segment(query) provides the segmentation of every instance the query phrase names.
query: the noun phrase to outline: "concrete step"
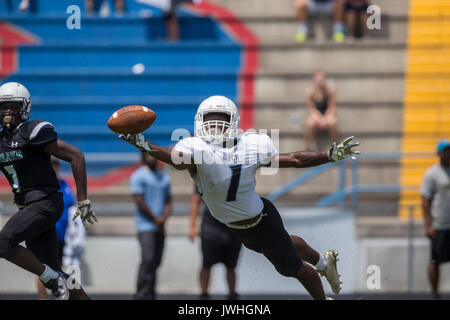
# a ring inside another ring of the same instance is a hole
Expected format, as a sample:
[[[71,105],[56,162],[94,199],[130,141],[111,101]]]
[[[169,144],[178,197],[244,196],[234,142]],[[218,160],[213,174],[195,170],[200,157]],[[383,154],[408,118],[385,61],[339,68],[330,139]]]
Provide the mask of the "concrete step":
[[[374,238],[397,237],[408,237],[411,229],[413,237],[421,237],[425,235],[424,222],[418,219],[413,221],[411,224],[408,220],[399,219],[398,217],[363,217],[361,216],[356,219],[356,232],[358,238]],[[412,228],[410,228],[412,224]]]
[[[400,103],[389,103],[385,104],[381,103],[369,104],[371,103],[351,104],[339,103],[337,106],[337,116],[339,128],[345,132],[354,132],[356,136],[361,133],[388,132],[399,134],[402,130],[402,125],[403,109]],[[304,132],[309,113],[304,101],[306,97],[299,97],[299,104],[265,104],[256,106],[255,119],[255,124],[256,128],[265,128],[272,129],[279,128],[282,133]],[[358,119],[362,121],[354,121]]]
[[[269,13],[273,16],[277,17],[284,16],[295,16],[295,8],[294,6],[295,0],[278,0],[276,1],[268,0],[212,0],[212,2],[231,10],[239,17],[255,17],[268,14]],[[380,6],[382,15],[399,15],[403,16],[407,15],[409,7],[409,0],[371,0],[370,3]]]
[[[336,89],[338,101],[346,100],[349,101],[364,101],[367,96],[380,97],[392,101],[402,101],[404,94],[404,73],[357,73],[355,72],[350,74],[340,73],[328,73],[328,82]],[[289,73],[269,70],[262,70],[257,76],[255,92],[257,101],[263,101],[274,96],[298,96],[300,100],[304,95],[305,90],[311,85],[311,73],[300,74],[295,71]]]
[[[298,24],[294,17],[272,17],[268,13],[267,16],[241,19],[262,43],[268,42],[276,40],[281,41],[289,41],[295,44],[295,35],[297,30]],[[383,16],[380,29],[369,30],[369,37],[368,42],[372,39],[383,39],[390,42],[406,42],[408,25],[406,17]],[[328,42],[332,41],[332,22],[329,16],[312,18],[309,22],[309,31],[308,40],[305,45],[310,42]],[[351,42],[347,44],[351,47]]]
[[[263,43],[259,48],[260,56],[260,65],[262,69],[269,67],[275,67],[281,70],[295,70],[299,72],[313,72],[318,69],[330,72],[351,72],[355,71],[360,72],[404,72],[406,63],[406,44],[401,42],[397,43],[387,43],[384,41],[361,42],[351,46],[344,44],[336,44],[332,43],[324,44],[314,44],[310,43],[302,45],[290,42],[276,41]]]
[[[362,152],[379,153],[399,152],[401,149],[401,134],[386,133],[360,134],[358,135],[353,132],[342,132],[339,134],[343,137],[354,135],[357,141],[361,141],[361,145],[357,148]],[[288,152],[300,150],[304,150],[304,135],[298,131],[297,133],[281,134],[280,144],[279,150],[282,152]],[[327,148],[329,144],[323,144],[323,148]],[[325,151],[325,149],[321,148],[320,149]]]

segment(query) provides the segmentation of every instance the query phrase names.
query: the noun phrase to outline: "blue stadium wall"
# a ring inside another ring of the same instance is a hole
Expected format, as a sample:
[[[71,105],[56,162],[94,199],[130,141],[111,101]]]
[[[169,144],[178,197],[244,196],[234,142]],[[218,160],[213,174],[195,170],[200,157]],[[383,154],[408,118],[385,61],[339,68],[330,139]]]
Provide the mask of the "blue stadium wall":
[[[10,29],[34,39],[28,43],[2,41],[2,54],[14,54],[16,61],[12,70],[1,70],[2,82],[15,81],[23,83],[31,93],[33,106],[31,118],[48,120],[53,123],[61,139],[73,144],[88,155],[88,159],[95,159],[97,154],[105,160],[89,164],[90,174],[101,174],[117,164],[107,155],[121,153],[122,165],[135,158],[136,150],[120,140],[106,127],[106,122],[113,112],[122,106],[135,104],[148,106],[156,112],[158,117],[154,125],[146,132],[146,136],[156,144],[170,145],[172,131],[181,127],[192,132],[194,116],[199,102],[210,95],[221,94],[237,101],[239,74],[241,67],[242,45],[230,37],[213,18],[196,15],[187,9],[179,8],[180,41],[167,41],[165,22],[161,10],[132,1],[126,1],[127,13],[122,17],[116,17],[113,9],[111,16],[106,18],[87,15],[84,10],[84,0],[40,0],[32,5],[31,12],[20,14],[16,10],[20,0],[1,0],[0,5],[0,36],[9,37]],[[81,8],[81,29],[68,29],[66,23],[69,16],[66,12],[67,7],[74,4]],[[146,69],[141,73],[134,73],[132,67],[141,63]]]

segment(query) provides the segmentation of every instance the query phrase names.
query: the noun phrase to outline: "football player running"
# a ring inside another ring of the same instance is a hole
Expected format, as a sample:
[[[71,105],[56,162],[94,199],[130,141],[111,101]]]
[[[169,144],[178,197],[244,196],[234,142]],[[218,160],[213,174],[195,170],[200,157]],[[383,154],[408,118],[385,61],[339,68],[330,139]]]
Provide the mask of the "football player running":
[[[215,218],[229,227],[247,248],[263,254],[274,266],[281,275],[297,278],[314,299],[327,299],[318,273],[325,276],[331,287],[334,294],[338,294],[342,287],[336,265],[338,253],[334,250],[329,250],[321,254],[313,249],[301,238],[287,233],[277,210],[269,200],[262,198],[255,193],[255,174],[257,169],[263,166],[284,168],[289,167],[302,168],[316,166],[330,162],[337,162],[361,153],[352,149],[360,143],[352,141],[353,137],[348,138],[338,145],[334,142],[329,152],[310,152],[302,151],[279,154],[268,135],[252,132],[238,134],[239,114],[235,104],[228,98],[221,96],[211,96],[201,103],[195,117],[195,136],[182,139],[172,148],[154,145],[147,141],[142,134],[118,135],[123,139],[141,150],[179,170],[188,170],[203,199]]]
[[[31,98],[27,89],[21,84],[14,82],[8,82],[0,86],[0,169],[6,177],[11,185],[15,203],[19,210],[8,221],[0,232],[0,258],[4,258],[16,265],[36,275],[58,300],[75,299],[89,299],[80,285],[59,269],[57,255],[57,237],[55,224],[61,216],[64,208],[62,193],[58,192],[59,183],[51,164],[51,155],[63,160],[70,162],[77,189],[77,212],[85,225],[92,224],[97,221],[87,196],[86,169],[84,155],[75,147],[59,139],[51,123],[39,120],[28,120],[31,112]],[[23,240],[26,244],[26,248],[19,245]]]

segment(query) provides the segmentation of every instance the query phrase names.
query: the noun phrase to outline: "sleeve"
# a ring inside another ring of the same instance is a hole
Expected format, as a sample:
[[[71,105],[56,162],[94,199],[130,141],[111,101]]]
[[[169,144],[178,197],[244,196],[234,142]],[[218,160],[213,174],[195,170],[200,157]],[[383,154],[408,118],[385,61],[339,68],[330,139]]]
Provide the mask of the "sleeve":
[[[135,172],[130,178],[131,192],[133,195],[137,194],[141,194],[145,193],[145,185],[143,180],[139,172]]]
[[[38,121],[33,127],[30,133],[29,138],[30,143],[35,147],[42,148],[49,143],[53,142],[53,141],[57,140],[57,134],[54,130],[53,126],[50,122]]]
[[[194,141],[193,139],[189,137],[190,138],[185,138],[179,141],[174,147],[174,151],[179,152],[183,152],[183,154],[189,154],[193,155],[194,153]]]
[[[427,171],[422,182],[421,188],[420,191],[421,195],[425,197],[425,198],[432,199],[435,192],[434,181],[433,176],[431,171]]]
[[[269,163],[278,153],[278,152],[273,143],[273,142],[270,137],[265,134],[259,134],[258,136],[257,134],[257,139],[256,143],[258,150],[258,161],[260,165],[264,165]]]

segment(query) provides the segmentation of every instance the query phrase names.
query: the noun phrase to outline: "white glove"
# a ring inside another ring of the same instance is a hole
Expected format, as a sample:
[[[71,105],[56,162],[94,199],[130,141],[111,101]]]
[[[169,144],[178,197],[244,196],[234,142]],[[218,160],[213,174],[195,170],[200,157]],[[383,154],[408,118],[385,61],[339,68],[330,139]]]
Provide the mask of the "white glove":
[[[342,142],[338,145],[334,142],[329,152],[329,157],[332,161],[336,162],[347,159],[349,156],[353,161],[357,158],[353,155],[359,155],[361,151],[353,151],[352,148],[360,145],[360,142],[349,143],[352,139],[353,141],[354,136],[352,136],[347,138]]]
[[[78,202],[77,202],[76,206],[77,208],[72,220],[73,222],[79,215],[81,219],[84,226],[87,228],[89,222],[91,225],[98,221],[93,210],[91,207],[90,199],[86,199],[86,200]]]
[[[131,144],[142,151],[144,151],[148,152],[153,151],[150,144],[145,138],[143,134],[139,133],[137,134],[119,134],[119,138],[120,138]]]

